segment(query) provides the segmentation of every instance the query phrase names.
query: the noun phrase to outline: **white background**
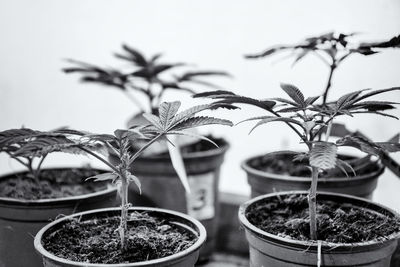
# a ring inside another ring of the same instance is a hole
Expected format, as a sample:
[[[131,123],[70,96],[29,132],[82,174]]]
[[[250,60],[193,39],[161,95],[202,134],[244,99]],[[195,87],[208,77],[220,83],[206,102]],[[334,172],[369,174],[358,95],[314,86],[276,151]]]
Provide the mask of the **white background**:
[[[365,0],[331,1],[234,1],[230,0],[176,1],[164,0],[160,1],[50,0],[1,0],[0,5],[0,130],[23,126],[45,130],[67,125],[96,132],[110,132],[114,129],[124,127],[126,121],[136,110],[129,100],[121,93],[116,90],[78,83],[76,76],[62,74],[60,69],[66,66],[64,58],[73,58],[103,65],[122,66],[112,58],[111,53],[118,51],[123,42],[135,47],[149,55],[164,51],[166,61],[194,63],[203,68],[227,70],[235,79],[217,79],[219,84],[238,93],[261,98],[284,96],[278,87],[280,82],[296,83],[308,96],[321,94],[327,78],[328,70],[318,59],[311,56],[291,69],[291,60],[277,62],[277,58],[255,61],[244,60],[243,53],[258,52],[271,45],[298,41],[308,36],[334,30],[342,32],[361,32],[360,39],[369,40],[388,38],[400,33],[400,0],[369,1]],[[221,127],[212,129],[216,134],[225,136],[232,144],[223,167],[221,189],[225,191],[243,193],[249,192],[244,173],[239,166],[240,162],[247,157],[274,150],[300,147],[297,138],[283,126],[276,124],[261,128],[248,137],[249,124],[229,129]],[[335,76],[331,97],[335,97],[350,91],[365,88],[382,88],[400,85],[400,50],[392,50],[371,57],[355,56],[344,63]],[[351,129],[360,129],[374,140],[384,141],[399,131],[400,122],[378,117],[360,116],[352,120]],[[400,211],[400,180],[387,170],[380,179],[375,195],[375,200]],[[83,160],[54,154],[47,165],[67,165],[76,164]],[[246,108],[241,112],[230,114],[223,112],[215,115],[230,118],[235,121],[256,114],[256,110]],[[0,155],[0,172],[5,173],[21,167]],[[194,103],[189,97],[170,93],[165,100],[182,99],[188,107]],[[387,93],[386,99],[400,102],[400,93]],[[400,116],[398,110],[392,114]]]

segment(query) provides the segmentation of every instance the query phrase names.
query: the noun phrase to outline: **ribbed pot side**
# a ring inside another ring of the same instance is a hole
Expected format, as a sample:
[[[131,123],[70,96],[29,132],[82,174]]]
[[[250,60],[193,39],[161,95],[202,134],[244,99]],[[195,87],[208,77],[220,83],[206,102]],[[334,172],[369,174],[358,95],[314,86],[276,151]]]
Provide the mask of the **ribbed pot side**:
[[[245,230],[247,239],[250,246],[250,267],[293,267],[316,266],[318,257],[317,252],[317,243],[301,241],[281,237],[263,231],[251,224],[247,219],[245,215],[248,208],[255,203],[259,201],[274,197],[278,195],[283,196],[289,194],[308,194],[304,191],[287,192],[273,193],[257,197],[241,205],[239,212],[239,219]],[[389,267],[391,257],[397,245],[397,241],[400,237],[400,233],[396,233],[381,241],[374,241],[359,243],[345,244],[341,244],[322,242],[321,252],[321,266],[338,266]],[[398,217],[399,214],[383,206],[361,198],[341,194],[331,193],[319,193],[317,199],[331,200],[342,203],[351,203],[357,206]]]
[[[100,191],[93,193],[70,197],[52,199],[30,200],[21,200],[9,198],[0,198],[0,267],[18,267],[20,266],[39,267],[43,266],[41,258],[35,251],[33,244],[34,235],[45,225],[59,216],[68,215],[77,212],[98,208],[111,207],[116,205],[116,187],[111,187]],[[5,179],[8,177],[3,175],[0,179]]]
[[[261,157],[274,157],[278,154],[275,152],[267,154],[264,156],[256,156],[243,161],[242,166],[246,173],[248,182],[251,188],[251,197],[255,197],[274,192],[301,190],[308,190],[311,183],[311,178],[307,177],[303,177],[277,174],[270,172],[261,171],[251,166],[251,162]],[[360,175],[353,177],[350,173],[350,178],[344,177],[340,177],[318,178],[318,191],[325,192],[331,192],[351,195],[361,197],[368,199],[372,199],[373,193],[376,187],[379,176],[383,173],[384,169],[383,165],[375,162],[370,162],[377,165],[374,171],[364,175]]]

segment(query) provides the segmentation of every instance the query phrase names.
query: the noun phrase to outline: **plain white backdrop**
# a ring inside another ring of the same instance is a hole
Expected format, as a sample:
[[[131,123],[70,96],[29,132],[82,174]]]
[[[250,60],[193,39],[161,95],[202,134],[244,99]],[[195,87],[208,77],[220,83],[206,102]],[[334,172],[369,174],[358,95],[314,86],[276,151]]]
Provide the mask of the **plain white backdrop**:
[[[23,126],[45,130],[67,125],[76,128],[99,132],[110,132],[125,125],[127,119],[137,110],[125,96],[116,90],[78,83],[76,76],[66,75],[59,70],[66,65],[64,58],[73,58],[103,65],[122,66],[112,58],[111,54],[119,50],[122,43],[127,43],[149,55],[164,51],[166,61],[193,63],[202,68],[226,70],[233,75],[234,79],[218,79],[217,83],[235,92],[261,98],[284,96],[278,87],[280,82],[293,83],[302,89],[308,96],[321,94],[329,71],[317,58],[309,57],[291,69],[291,60],[278,61],[279,57],[256,61],[244,60],[243,53],[258,52],[271,45],[296,42],[308,36],[335,30],[341,32],[361,32],[360,39],[366,40],[385,39],[400,33],[400,0],[298,1],[243,1],[221,0],[186,1],[161,0],[157,1],[55,0],[1,0],[0,5],[0,130]],[[246,194],[249,190],[244,173],[240,168],[240,162],[247,157],[279,149],[301,148],[296,137],[282,125],[275,124],[260,129],[249,136],[250,125],[243,125],[230,129],[221,127],[205,129],[227,138],[231,143],[222,172],[221,190]],[[365,88],[382,88],[400,85],[400,48],[369,57],[355,56],[344,63],[335,76],[331,95],[332,99],[349,91]],[[400,130],[400,121],[377,117],[360,116],[352,121],[351,128],[361,130],[376,141],[385,141]],[[400,180],[387,170],[380,179],[374,200],[400,211]],[[47,165],[73,165],[90,159],[54,155],[48,161]],[[245,108],[246,112],[214,114],[237,121],[255,114],[257,110]],[[0,159],[0,174],[21,168],[3,155]],[[189,97],[172,93],[167,95],[165,100],[182,99],[188,107],[196,102]],[[400,92],[385,95],[392,101],[400,101]],[[399,116],[400,112],[396,111],[391,114]],[[395,155],[396,160],[400,161],[400,155]]]

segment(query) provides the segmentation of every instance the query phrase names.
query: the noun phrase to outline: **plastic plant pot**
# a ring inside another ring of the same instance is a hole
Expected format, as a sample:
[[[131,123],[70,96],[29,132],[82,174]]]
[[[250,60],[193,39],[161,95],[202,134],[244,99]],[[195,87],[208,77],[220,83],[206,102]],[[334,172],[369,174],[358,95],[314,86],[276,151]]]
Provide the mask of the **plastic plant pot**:
[[[35,237],[34,244],[37,251],[43,258],[43,264],[47,267],[101,267],[135,267],[142,266],[151,267],[155,266],[160,267],[168,266],[173,267],[189,267],[194,266],[198,258],[200,248],[206,240],[206,232],[204,226],[198,221],[184,214],[178,212],[155,208],[143,207],[134,207],[129,209],[130,212],[135,211],[146,211],[149,215],[166,220],[187,231],[189,231],[196,235],[198,238],[194,244],[185,250],[179,252],[170,256],[141,262],[116,264],[99,264],[76,262],[57,257],[46,250],[42,245],[42,240],[43,236],[53,233],[69,220],[73,218],[80,218],[80,220],[89,220],[98,216],[120,216],[120,208],[111,208],[101,209],[83,212],[68,216],[57,220],[47,225],[41,229]]]

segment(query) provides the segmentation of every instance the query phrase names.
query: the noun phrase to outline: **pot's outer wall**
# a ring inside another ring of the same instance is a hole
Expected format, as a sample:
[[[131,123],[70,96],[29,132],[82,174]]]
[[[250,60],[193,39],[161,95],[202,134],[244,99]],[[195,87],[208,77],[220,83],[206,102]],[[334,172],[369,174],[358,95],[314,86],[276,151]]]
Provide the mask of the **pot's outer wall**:
[[[285,238],[280,238],[275,235],[267,234],[254,226],[245,219],[246,210],[253,202],[270,197],[274,197],[278,194],[283,195],[294,193],[298,193],[307,194],[303,191],[293,191],[270,194],[253,199],[242,205],[239,211],[239,218],[246,231],[246,237],[250,245],[250,267],[277,267],[316,266],[317,262],[317,246],[309,242],[298,241]],[[396,248],[398,239],[400,235],[398,232],[397,235],[391,237],[391,239],[379,242],[370,242],[346,247],[344,246],[328,246],[322,245],[321,266],[335,266],[348,267],[352,266],[375,267],[389,267],[392,254]],[[340,194],[328,193],[319,193],[317,199],[327,199],[340,202],[351,203],[360,207],[365,207],[378,212],[384,212],[393,216],[400,216],[393,211],[375,203],[358,198]]]
[[[93,209],[116,206],[117,202],[116,195],[116,188],[111,188],[98,192],[79,196],[60,199],[36,200],[29,201],[6,199],[8,198],[0,198],[0,267],[39,267],[43,266],[41,258],[35,251],[33,244],[33,240],[36,233],[45,225],[58,216],[67,215],[77,212]],[[0,178],[5,179],[7,175]]]
[[[132,172],[140,178],[142,195],[139,195],[135,185],[130,186],[130,201],[133,205],[157,207],[165,209],[169,209],[188,214],[197,219],[204,225],[207,231],[207,240],[200,252],[200,261],[205,260],[210,256],[215,249],[216,245],[217,217],[219,210],[218,187],[220,175],[220,168],[223,162],[225,153],[229,146],[224,140],[219,148],[207,151],[183,154],[185,166],[192,192],[191,198],[195,198],[199,206],[204,206],[197,211],[188,210],[187,195],[173,167],[169,156],[143,157],[138,158],[132,165]]]
[[[246,171],[248,182],[251,187],[251,198],[266,194],[275,192],[299,190],[308,190],[312,179],[305,177],[295,177],[287,175],[281,175],[258,170],[250,166],[249,162],[261,156],[257,156],[246,160],[242,163],[242,168]],[[373,192],[376,187],[379,176],[384,172],[384,166],[379,164],[376,171],[365,175],[347,178],[343,177],[338,178],[334,177],[330,178],[318,178],[318,191],[325,192],[331,192],[351,195],[372,200]],[[270,153],[265,156],[271,155],[272,158],[275,153]],[[378,163],[370,163],[374,165]]]
[[[56,221],[48,225],[39,232],[35,238],[35,246],[37,250],[43,257],[43,265],[46,267],[80,267],[85,266],[96,267],[94,266],[103,267],[117,267],[176,267],[194,267],[199,255],[199,250],[206,238],[206,232],[204,227],[197,221],[186,215],[171,211],[152,208],[136,207],[130,209],[130,211],[141,210],[149,211],[153,215],[160,217],[166,220],[178,223],[194,233],[198,236],[198,241],[189,248],[177,254],[167,257],[147,262],[124,264],[92,264],[88,265],[84,263],[80,263],[69,261],[56,257],[45,250],[41,245],[42,236],[47,234],[61,227],[62,221],[66,221],[64,219]],[[108,214],[114,216],[120,216],[120,208],[109,208],[105,209],[95,210],[73,215],[75,217],[81,217],[83,220],[93,218],[98,214]]]

